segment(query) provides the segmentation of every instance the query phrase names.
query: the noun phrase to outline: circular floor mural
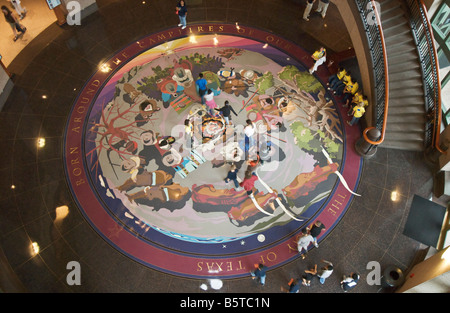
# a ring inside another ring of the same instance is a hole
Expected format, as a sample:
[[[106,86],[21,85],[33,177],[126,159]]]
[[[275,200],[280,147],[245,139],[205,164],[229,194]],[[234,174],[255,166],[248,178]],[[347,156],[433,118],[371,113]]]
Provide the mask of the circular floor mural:
[[[326,68],[310,75],[311,58],[306,52],[286,40],[260,30],[232,25],[208,24],[166,30],[141,39],[129,45],[103,64],[87,83],[73,106],[67,126],[65,140],[65,167],[70,188],[82,213],[96,231],[121,252],[147,266],[169,273],[189,277],[211,277],[232,278],[246,275],[255,263],[263,263],[270,267],[280,266],[298,257],[296,241],[302,229],[320,219],[327,229],[318,238],[322,241],[344,214],[358,183],[361,161],[352,148],[360,130],[344,123],[345,112],[327,92],[323,85],[328,75]],[[214,110],[200,98],[196,82],[201,72],[217,106]],[[228,123],[219,110],[228,102],[234,110]],[[237,174],[237,184],[224,180],[233,166]],[[248,119],[253,124],[254,134],[247,138],[245,128]],[[242,186],[249,180],[254,182],[251,196]],[[190,123],[191,135],[186,133],[185,121]]]

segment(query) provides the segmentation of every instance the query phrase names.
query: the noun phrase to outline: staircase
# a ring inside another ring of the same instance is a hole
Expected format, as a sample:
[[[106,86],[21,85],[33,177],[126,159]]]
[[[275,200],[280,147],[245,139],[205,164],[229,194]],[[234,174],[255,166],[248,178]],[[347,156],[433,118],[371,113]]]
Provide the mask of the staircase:
[[[389,81],[389,103],[387,123],[384,142],[379,146],[387,148],[415,151],[423,151],[424,147],[426,114],[425,109],[425,102],[422,75],[419,58],[411,28],[407,18],[407,10],[402,0],[378,0],[381,7],[381,19],[387,53]]]

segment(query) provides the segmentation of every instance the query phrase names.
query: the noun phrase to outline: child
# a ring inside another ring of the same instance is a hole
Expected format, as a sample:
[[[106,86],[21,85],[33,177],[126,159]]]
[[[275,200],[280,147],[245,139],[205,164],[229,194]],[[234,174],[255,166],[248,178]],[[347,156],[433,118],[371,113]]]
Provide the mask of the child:
[[[309,244],[313,242],[314,240],[313,238],[309,233],[306,227],[302,229],[302,234],[299,239],[297,245],[298,251],[302,258],[303,259],[305,259],[308,249]],[[305,251],[305,253],[301,253],[303,252],[304,249]]]
[[[236,191],[239,191],[243,189],[239,186],[239,183],[237,179],[237,169],[236,165],[232,164],[226,178],[225,177],[225,182],[229,184],[230,180],[234,183]]]
[[[214,96],[215,96],[214,92],[210,89],[208,89],[206,94],[204,96],[205,103],[207,106],[209,110],[208,111],[211,116],[215,116],[215,109],[217,108],[217,104],[215,103]],[[220,92],[221,91],[217,92],[220,93]]]
[[[351,126],[352,126],[362,117],[365,112],[364,106],[364,102],[359,102],[353,109],[353,117],[351,121],[349,122],[348,120],[347,123]]]

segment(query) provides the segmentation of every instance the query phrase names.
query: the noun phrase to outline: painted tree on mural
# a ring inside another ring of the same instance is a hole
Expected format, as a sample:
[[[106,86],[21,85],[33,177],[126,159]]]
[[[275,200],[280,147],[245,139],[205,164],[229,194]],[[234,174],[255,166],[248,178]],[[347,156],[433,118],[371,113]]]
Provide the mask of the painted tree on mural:
[[[292,111],[299,118],[305,121],[305,125],[313,131],[317,131],[323,134],[323,139],[332,140],[337,140],[343,143],[342,134],[339,125],[339,118],[337,113],[333,107],[333,103],[325,99],[323,87],[315,77],[307,72],[301,72],[295,66],[289,65],[283,68],[277,75],[279,79],[282,83],[282,87],[277,87],[277,90],[290,100],[301,110],[303,114],[296,113]],[[316,99],[312,94],[316,94]]]
[[[293,65],[289,65],[284,67],[278,74],[278,78],[285,84],[296,91],[298,94],[300,91],[304,91],[308,93],[314,93],[318,92],[322,88],[323,88],[319,81],[312,75],[307,72],[303,72]]]
[[[268,71],[261,76],[256,79],[254,83],[255,85],[258,89],[260,94],[265,94],[266,90],[274,86],[274,78],[272,73]]]
[[[338,156],[340,144],[337,143],[329,137],[328,137],[326,133],[319,129],[315,131],[307,127],[300,121],[296,121],[290,125],[291,130],[295,138],[295,144],[301,149],[305,151],[318,153],[321,152],[321,142],[332,159]],[[320,141],[314,139],[316,136],[320,138]]]

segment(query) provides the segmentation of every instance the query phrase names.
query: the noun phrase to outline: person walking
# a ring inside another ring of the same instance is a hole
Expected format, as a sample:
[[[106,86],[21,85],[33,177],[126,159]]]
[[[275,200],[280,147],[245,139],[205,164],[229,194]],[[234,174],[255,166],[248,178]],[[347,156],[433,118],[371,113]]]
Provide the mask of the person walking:
[[[23,35],[26,31],[26,27],[20,24],[18,17],[13,12],[9,10],[9,8],[3,5],[2,7],[1,5],[1,9],[4,15],[6,22],[11,26],[14,36],[14,41],[17,41],[18,37],[19,37],[18,32],[21,32]]]
[[[207,80],[204,78],[202,72],[201,74],[200,72],[199,77],[196,82],[196,85],[198,89],[198,93],[201,99],[201,103],[204,104],[205,104],[204,95],[206,94],[207,90]]]
[[[316,10],[316,12],[320,13],[322,17],[322,19],[324,19],[326,15],[330,0],[319,0],[319,2],[318,6]]]
[[[234,115],[237,116],[237,114],[234,110],[232,106],[230,105],[228,100],[227,99],[224,103],[224,106],[218,109],[216,108],[215,110],[219,111],[221,113],[225,120],[228,126],[229,124],[230,126],[231,117],[231,113],[232,111]]]
[[[209,114],[212,116],[215,116],[215,109],[218,107],[214,99],[215,93],[210,89],[209,88],[204,96],[205,104],[207,105]],[[220,88],[218,91],[218,94],[220,94]]]
[[[291,278],[291,279],[288,283],[289,289],[287,289],[282,286],[281,287],[281,291],[288,293],[298,293],[300,289],[300,284],[298,279]]]
[[[309,287],[311,283],[312,278],[317,275],[317,264],[314,264],[316,265],[312,268],[308,270],[304,270],[305,274],[302,275],[302,285]]]
[[[254,185],[255,183],[258,179],[257,175],[253,173],[250,171],[246,171],[245,174],[243,181],[238,185],[246,190],[247,194],[250,198],[254,198],[253,191]]]
[[[312,9],[313,5],[316,0],[307,0],[306,2],[306,6],[305,10],[303,14],[303,18],[305,21],[309,21],[309,15]]]
[[[256,268],[254,271],[250,272],[252,279],[259,279],[260,284],[263,286],[265,285],[267,267],[262,264],[259,264],[255,266]]]
[[[324,284],[325,280],[329,277],[330,277],[333,272],[333,264],[330,262],[325,260],[321,260],[321,262],[326,264],[325,266],[320,269],[317,275],[319,278],[319,282],[322,284]]]
[[[186,4],[184,0],[180,0],[176,8],[176,11],[179,17],[180,23],[178,24],[179,28],[181,26],[182,30],[186,28],[187,9]]]
[[[253,146],[254,142],[253,136],[255,133],[255,131],[256,125],[249,119],[246,120],[246,125],[244,128],[245,142],[244,140],[245,146],[245,152],[246,156],[251,146]]]
[[[226,178],[225,177],[225,182],[228,183],[232,180],[235,186],[235,190],[238,191],[239,191],[243,189],[239,186],[239,183],[237,179],[237,174],[238,170],[235,164],[232,164]]]
[[[341,287],[344,291],[345,292],[354,288],[357,284],[360,278],[360,275],[354,272],[353,272],[348,276],[344,275],[340,283]]]
[[[313,242],[316,248],[318,248],[317,238],[320,234],[322,231],[326,229],[324,225],[319,221],[316,221],[313,225],[309,230],[310,234],[313,238],[314,240]]]
[[[312,236],[309,233],[307,229],[308,228],[303,228],[302,231],[302,233],[298,241],[297,247],[302,259],[305,259],[308,249],[309,244],[313,242],[314,240]],[[305,251],[305,253],[301,253],[303,252],[304,249]]]
[[[19,0],[8,0],[14,8],[18,15],[21,21],[24,17],[25,18],[27,11],[25,7],[24,9],[21,5],[21,1]]]

